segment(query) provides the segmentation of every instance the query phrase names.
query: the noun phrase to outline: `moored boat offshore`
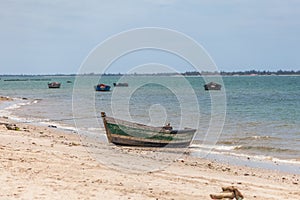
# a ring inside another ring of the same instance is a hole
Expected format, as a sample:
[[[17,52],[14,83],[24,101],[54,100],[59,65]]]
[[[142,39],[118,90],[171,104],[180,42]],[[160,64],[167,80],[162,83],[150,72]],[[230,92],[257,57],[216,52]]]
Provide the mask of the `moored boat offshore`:
[[[114,83],[112,84],[116,87],[127,87],[130,85],[127,83]]]
[[[205,90],[221,90],[221,85],[217,83],[213,82],[210,82],[210,83],[204,85]]]
[[[101,116],[105,127],[107,138],[109,142],[118,145],[130,146],[151,147],[188,147],[192,141],[193,137],[197,130],[188,128],[181,130],[173,130],[169,124],[163,127],[157,127],[149,126],[142,124],[131,122],[110,117],[106,116],[105,112],[101,112]]]
[[[56,82],[50,82],[52,83],[48,83],[48,88],[60,88],[61,84],[62,83]]]
[[[99,84],[94,87],[96,91],[110,91],[110,87],[111,88],[109,85],[103,84]]]

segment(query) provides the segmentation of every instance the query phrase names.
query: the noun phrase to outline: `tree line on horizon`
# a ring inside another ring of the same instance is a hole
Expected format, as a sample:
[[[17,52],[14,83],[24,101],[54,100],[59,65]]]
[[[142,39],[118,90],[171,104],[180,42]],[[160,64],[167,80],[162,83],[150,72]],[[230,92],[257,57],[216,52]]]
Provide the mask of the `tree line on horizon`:
[[[196,71],[189,71],[182,73],[161,73],[143,74],[139,74],[133,73],[135,74],[128,74],[131,75],[174,75],[193,76],[212,75],[221,75],[225,76],[244,75],[300,75],[300,70],[295,71],[293,70],[286,70],[270,71],[262,70],[264,71],[254,70],[249,70],[245,71],[236,71],[230,72],[220,71],[222,72],[214,71],[215,72],[204,71],[200,72]],[[125,75],[120,73],[115,74],[111,73],[106,73],[101,75],[108,76],[116,76]]]
[[[225,75],[229,76],[240,75],[300,75],[300,70],[296,71],[292,70],[286,70],[270,71],[262,70],[264,71],[254,70],[249,70],[245,71],[238,71],[228,72],[224,71],[218,72],[214,72],[204,71],[200,73],[200,72],[195,71],[182,73],[182,75],[187,75],[185,76],[194,75],[200,75],[198,76],[205,75]]]
[[[11,76],[25,77],[36,76],[75,76],[79,75],[88,76],[97,76],[101,75],[106,76],[116,76],[131,75],[135,76],[142,75],[168,75],[172,76],[173,75],[192,76],[213,75],[220,75],[227,76],[242,75],[240,76],[247,75],[300,75],[300,70],[295,71],[293,70],[286,70],[270,71],[262,70],[264,71],[256,70],[249,70],[245,71],[234,71],[230,72],[222,71],[221,72],[215,71],[214,72],[204,71],[200,72],[196,71],[189,71],[181,73],[157,73],[141,74],[135,73],[131,74],[115,73],[108,73],[100,74],[94,73],[74,74],[39,74],[35,75],[25,74],[16,75],[10,74],[0,74],[0,77]]]
[[[221,70],[220,75],[300,75],[300,70],[295,71],[293,70],[282,70],[274,71],[270,71],[262,70],[264,71],[254,70],[251,70],[247,71],[243,71],[227,72],[222,71]]]

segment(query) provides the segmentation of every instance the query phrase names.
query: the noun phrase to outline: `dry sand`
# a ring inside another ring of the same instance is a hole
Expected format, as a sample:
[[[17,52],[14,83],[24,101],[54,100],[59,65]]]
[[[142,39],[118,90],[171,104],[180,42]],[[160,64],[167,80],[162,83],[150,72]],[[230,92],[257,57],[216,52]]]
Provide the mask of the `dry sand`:
[[[83,144],[76,134],[52,128],[22,124],[17,124],[18,130],[8,130],[4,123],[13,124],[8,119],[0,118],[0,156],[0,199],[144,199],[198,199],[211,199],[209,194],[220,192],[222,186],[236,186],[246,199],[256,199],[260,200],[289,199],[294,200],[300,198],[300,176],[291,174],[267,170],[221,164],[202,159],[192,158],[186,155],[180,159],[172,161],[170,165],[158,171],[151,172],[147,171],[135,173],[101,164],[88,152],[87,143]],[[140,150],[129,151],[129,148],[116,147],[110,144],[111,147],[132,155],[146,152]],[[98,148],[99,152],[107,153],[110,149],[101,144]],[[119,158],[127,163],[126,156]]]

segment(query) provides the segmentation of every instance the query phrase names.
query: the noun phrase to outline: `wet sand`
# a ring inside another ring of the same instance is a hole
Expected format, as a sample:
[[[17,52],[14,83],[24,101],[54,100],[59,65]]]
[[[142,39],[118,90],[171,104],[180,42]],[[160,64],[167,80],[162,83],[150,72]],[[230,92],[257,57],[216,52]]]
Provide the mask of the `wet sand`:
[[[7,130],[7,124],[11,125],[15,123],[5,118],[0,118],[0,199],[144,199],[211,199],[209,195],[221,192],[223,186],[235,186],[243,195],[245,199],[298,199],[300,195],[300,175],[286,173],[268,170],[230,165],[218,163],[203,159],[194,158],[185,154],[179,159],[174,160],[168,166],[156,171],[140,171],[136,173],[103,164],[95,159],[87,147],[88,141],[82,142],[82,138],[75,134],[54,128],[16,123],[17,130]],[[131,156],[144,154],[146,150],[134,148],[124,148],[111,145],[97,145],[97,152],[109,155],[110,149],[115,149]],[[125,163],[129,161],[126,156],[118,158]]]

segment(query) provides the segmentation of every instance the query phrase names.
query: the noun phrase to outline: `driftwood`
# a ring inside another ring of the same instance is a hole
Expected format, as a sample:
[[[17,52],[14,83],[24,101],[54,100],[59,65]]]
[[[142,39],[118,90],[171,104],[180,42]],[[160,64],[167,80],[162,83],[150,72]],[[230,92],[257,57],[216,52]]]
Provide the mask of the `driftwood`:
[[[233,186],[229,186],[227,187],[222,187],[222,192],[217,194],[210,194],[210,197],[213,199],[221,199],[226,198],[233,199],[235,198],[237,200],[242,200],[244,198],[240,191],[236,188]]]

